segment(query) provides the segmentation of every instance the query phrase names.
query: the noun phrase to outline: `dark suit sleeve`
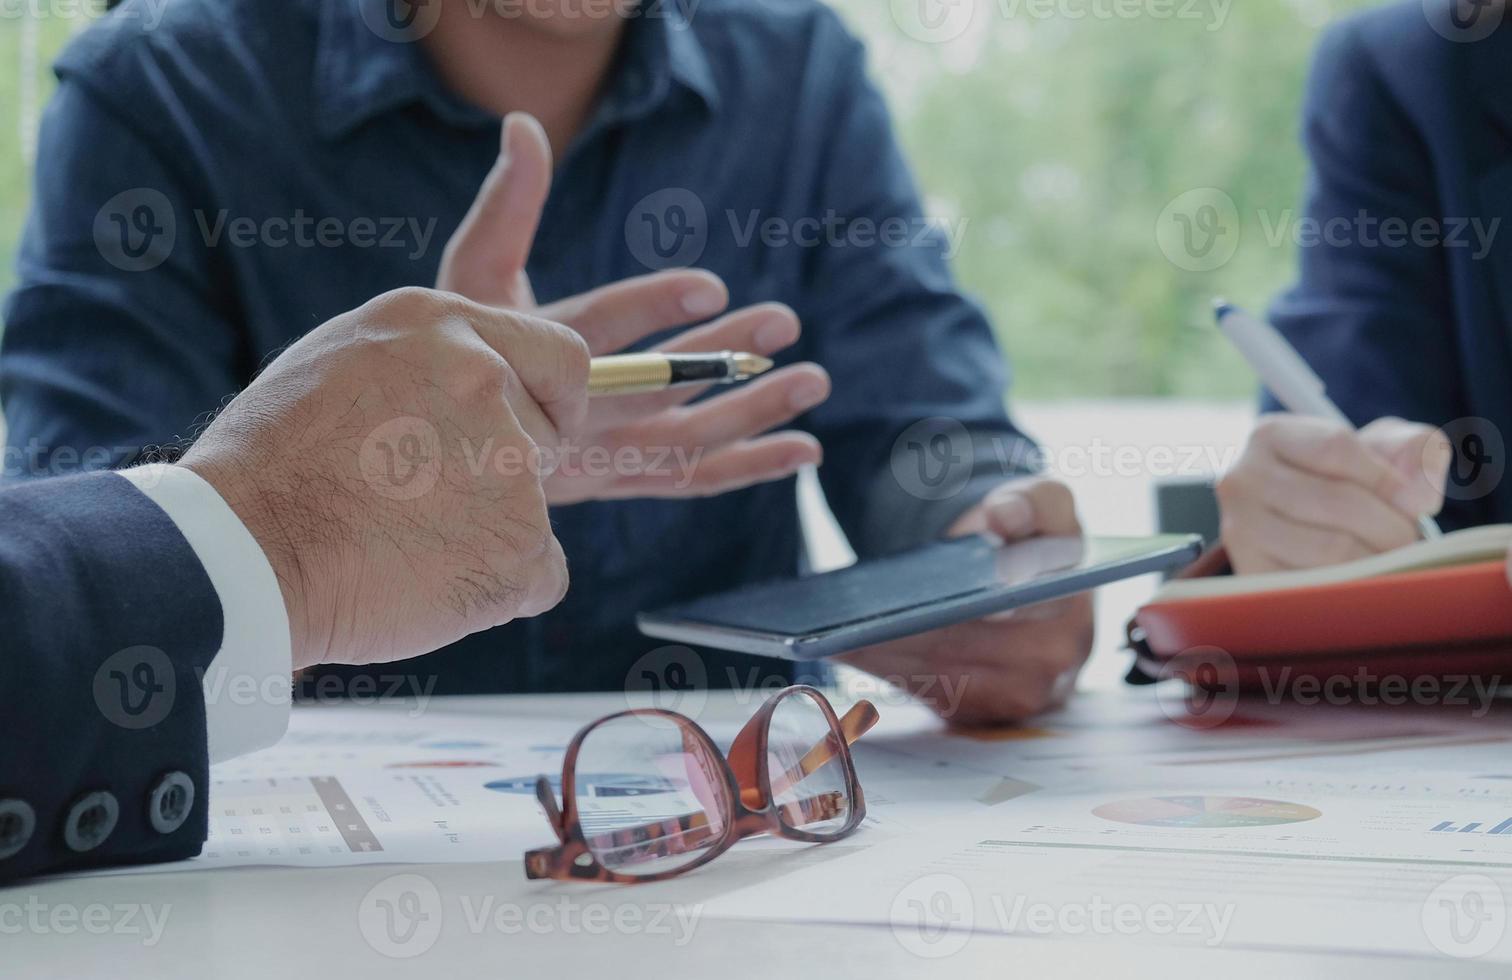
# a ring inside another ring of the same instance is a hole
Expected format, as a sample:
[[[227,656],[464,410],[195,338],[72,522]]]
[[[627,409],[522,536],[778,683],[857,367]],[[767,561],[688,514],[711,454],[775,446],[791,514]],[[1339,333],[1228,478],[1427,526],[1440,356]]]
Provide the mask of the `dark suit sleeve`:
[[[165,159],[153,147],[163,142],[134,128],[77,75],[66,74],[45,112],[40,131],[34,193],[18,256],[18,284],[7,305],[0,363],[0,394],[7,422],[6,476],[50,476],[124,466],[136,460],[144,447],[191,437],[207,415],[241,387],[238,374],[249,372],[235,326],[236,288],[199,227],[217,215],[181,161]]]
[[[826,234],[843,245],[811,249],[799,313],[807,325],[808,353],[834,376],[834,396],[805,420],[825,446],[825,465],[819,470],[830,505],[859,554],[877,554],[933,540],[1004,477],[1036,470],[1039,452],[1006,415],[1006,364],[982,310],[959,291],[949,268],[950,236],[928,225],[915,183],[898,145],[885,101],[866,75],[864,48],[837,26],[821,34],[804,104],[824,107],[805,123],[816,128],[794,142],[826,148],[812,199],[795,209],[801,214],[832,216],[839,224]]]
[[[198,853],[207,833],[207,769],[206,719],[201,677],[222,643],[221,603],[193,552],[165,513],[122,477],[101,473],[32,483],[0,489],[0,689],[6,692],[0,756],[0,880],[84,867],[182,859]]]
[[[1358,22],[1348,22],[1326,34],[1317,56],[1305,109],[1303,137],[1311,165],[1302,220],[1299,280],[1271,309],[1274,322],[1322,376],[1332,397],[1357,426],[1389,414],[1440,425],[1464,414],[1444,248],[1412,241],[1411,229],[1419,222],[1443,225],[1434,161],[1421,130],[1393,94],[1383,67],[1362,42]]]

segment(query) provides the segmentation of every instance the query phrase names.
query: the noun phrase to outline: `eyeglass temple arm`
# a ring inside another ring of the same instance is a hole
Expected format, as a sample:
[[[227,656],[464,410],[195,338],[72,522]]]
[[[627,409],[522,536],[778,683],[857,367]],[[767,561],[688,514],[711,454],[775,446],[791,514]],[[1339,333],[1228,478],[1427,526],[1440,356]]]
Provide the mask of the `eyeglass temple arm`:
[[[796,763],[784,772],[771,777],[771,792],[775,795],[781,794],[830,762],[838,755],[838,747],[833,738],[828,735],[817,743]],[[879,713],[873,704],[865,699],[854,704],[839,721],[840,731],[847,745],[852,745],[879,721]],[[755,805],[760,805],[763,794],[761,787],[749,787],[742,790],[742,800],[751,806],[750,800],[756,800]]]
[[[545,814],[560,840],[565,840],[565,831],[562,815],[556,801],[555,795],[547,776],[538,776],[535,786],[535,795]]]

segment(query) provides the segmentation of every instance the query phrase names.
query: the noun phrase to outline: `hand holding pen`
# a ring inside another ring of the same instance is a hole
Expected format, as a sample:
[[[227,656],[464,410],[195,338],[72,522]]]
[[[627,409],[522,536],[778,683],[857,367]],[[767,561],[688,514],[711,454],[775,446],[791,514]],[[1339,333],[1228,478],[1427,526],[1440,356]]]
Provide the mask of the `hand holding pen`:
[[[773,302],[729,311],[730,294],[718,276],[698,269],[670,269],[609,283],[581,294],[537,302],[526,268],[553,174],[550,145],[538,121],[516,112],[504,121],[499,158],[445,249],[436,286],[483,304],[518,311],[572,327],[587,343],[593,356],[614,355],[654,338],[663,338],[647,353],[666,356],[740,350],[765,359],[793,347],[800,339],[799,320],[790,308]],[[823,458],[819,442],[809,433],[785,427],[829,397],[830,378],[817,364],[792,363],[766,371],[745,384],[694,402],[703,385],[680,385],[591,400],[585,427],[542,482],[551,505],[637,497],[698,497],[785,478]],[[623,378],[626,366],[609,372]]]
[[[1219,326],[1291,414],[1266,415],[1258,422],[1239,461],[1217,485],[1223,520],[1223,540],[1239,573],[1287,570],[1334,564],[1397,548],[1440,533],[1430,517],[1441,509],[1452,450],[1446,437],[1434,427],[1391,418],[1376,420],[1357,432],[1327,396],[1322,381],[1273,327],[1226,304],[1218,304]]]

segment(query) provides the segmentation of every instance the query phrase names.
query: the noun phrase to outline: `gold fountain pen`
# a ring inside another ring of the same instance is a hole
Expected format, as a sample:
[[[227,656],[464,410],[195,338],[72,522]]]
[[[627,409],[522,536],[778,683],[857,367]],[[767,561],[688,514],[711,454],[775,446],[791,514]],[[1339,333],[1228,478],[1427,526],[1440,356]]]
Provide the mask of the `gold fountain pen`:
[[[679,386],[701,384],[728,384],[743,381],[766,372],[774,366],[770,359],[749,353],[724,351],[704,354],[671,354],[643,353],[595,357],[590,364],[589,396],[618,395],[656,391]]]

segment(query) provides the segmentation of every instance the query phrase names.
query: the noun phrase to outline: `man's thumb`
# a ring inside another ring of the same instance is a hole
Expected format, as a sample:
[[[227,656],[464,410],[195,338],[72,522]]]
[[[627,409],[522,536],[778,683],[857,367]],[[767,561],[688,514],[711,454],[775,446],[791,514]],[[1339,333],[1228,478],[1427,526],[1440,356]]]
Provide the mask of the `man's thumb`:
[[[470,209],[448,244],[443,261],[443,287],[473,296],[469,287],[491,282],[511,284],[523,272],[549,191],[552,177],[552,151],[543,127],[534,117],[524,113],[512,113],[503,120],[500,155],[485,180]]]

